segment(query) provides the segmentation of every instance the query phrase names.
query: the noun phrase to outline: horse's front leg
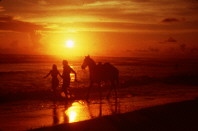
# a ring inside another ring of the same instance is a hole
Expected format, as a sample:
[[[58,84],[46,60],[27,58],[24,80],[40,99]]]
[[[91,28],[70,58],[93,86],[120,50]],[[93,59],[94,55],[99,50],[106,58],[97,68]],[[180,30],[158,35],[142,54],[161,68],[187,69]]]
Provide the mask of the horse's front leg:
[[[87,97],[87,101],[89,99],[92,86],[93,86],[93,81],[90,81],[90,83],[88,88]]]

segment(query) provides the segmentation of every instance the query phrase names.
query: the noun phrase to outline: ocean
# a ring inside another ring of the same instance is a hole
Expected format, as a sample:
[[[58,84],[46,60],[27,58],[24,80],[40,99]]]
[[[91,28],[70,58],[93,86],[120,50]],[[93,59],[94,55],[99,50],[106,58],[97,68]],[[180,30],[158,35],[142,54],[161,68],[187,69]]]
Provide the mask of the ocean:
[[[97,62],[103,62],[101,63],[109,62],[119,69],[119,81],[120,83],[118,91],[118,98],[113,97],[108,101],[104,96],[101,100],[97,99],[92,99],[91,104],[82,99],[86,94],[86,90],[89,85],[89,73],[88,69],[84,70],[81,69],[81,65],[84,57],[78,57],[74,59],[68,59],[69,64],[77,73],[78,82],[74,82],[74,75],[71,73],[71,86],[70,88],[77,92],[81,97],[75,96],[73,100],[67,104],[63,101],[54,102],[51,98],[52,92],[51,93],[50,77],[45,79],[43,78],[50,70],[55,63],[62,74],[62,59],[54,56],[36,55],[0,55],[0,117],[0,130],[24,130],[68,122],[74,122],[93,118],[114,113],[120,113],[127,112],[150,106],[183,100],[198,98],[198,59],[177,58],[155,58],[133,57],[91,57]],[[72,111],[71,107],[75,108],[76,112],[72,115]],[[59,91],[61,89],[62,81],[59,77],[60,83]],[[85,112],[78,117],[75,117],[83,111]],[[93,94],[92,98],[94,98],[97,93]]]

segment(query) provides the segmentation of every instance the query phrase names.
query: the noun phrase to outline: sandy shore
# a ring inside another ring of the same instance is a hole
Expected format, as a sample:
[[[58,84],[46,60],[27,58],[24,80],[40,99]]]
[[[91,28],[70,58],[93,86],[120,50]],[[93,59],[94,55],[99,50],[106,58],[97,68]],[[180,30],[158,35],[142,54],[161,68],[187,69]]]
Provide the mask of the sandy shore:
[[[32,131],[64,131],[68,130],[73,131],[87,131],[91,130],[98,131],[114,130],[147,131],[194,131],[198,130],[198,99],[194,100],[188,101],[186,101],[168,104],[152,107],[139,110],[127,113],[108,116],[105,116],[98,118],[85,121],[67,124],[63,124],[49,127],[45,127],[37,129],[33,129]]]

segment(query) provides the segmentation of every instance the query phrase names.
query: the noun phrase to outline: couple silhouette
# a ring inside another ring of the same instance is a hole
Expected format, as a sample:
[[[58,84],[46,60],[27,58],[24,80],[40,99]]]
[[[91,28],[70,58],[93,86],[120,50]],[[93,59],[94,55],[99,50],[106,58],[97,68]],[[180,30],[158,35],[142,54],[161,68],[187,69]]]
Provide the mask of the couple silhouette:
[[[63,60],[62,65],[63,63],[63,71],[62,76],[58,70],[56,65],[54,64],[53,63],[52,68],[49,72],[44,78],[47,78],[50,74],[52,78],[51,81],[51,83],[52,89],[56,97],[58,96],[57,87],[58,89],[59,83],[58,75],[63,79],[62,90],[64,93],[66,98],[69,98],[69,94],[70,95],[68,91],[68,89],[70,86],[70,82],[71,78],[70,77],[70,73],[74,73],[75,75],[75,80],[78,80],[76,79],[77,77],[76,72],[70,67],[67,60]]]

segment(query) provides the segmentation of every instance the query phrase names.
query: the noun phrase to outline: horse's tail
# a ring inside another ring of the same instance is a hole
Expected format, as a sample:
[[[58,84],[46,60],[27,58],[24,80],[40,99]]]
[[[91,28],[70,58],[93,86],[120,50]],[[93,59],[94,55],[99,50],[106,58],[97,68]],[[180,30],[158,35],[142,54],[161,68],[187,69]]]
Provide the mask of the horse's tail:
[[[116,67],[115,70],[116,68],[116,72],[115,83],[118,88],[120,84],[119,79],[119,71]]]

